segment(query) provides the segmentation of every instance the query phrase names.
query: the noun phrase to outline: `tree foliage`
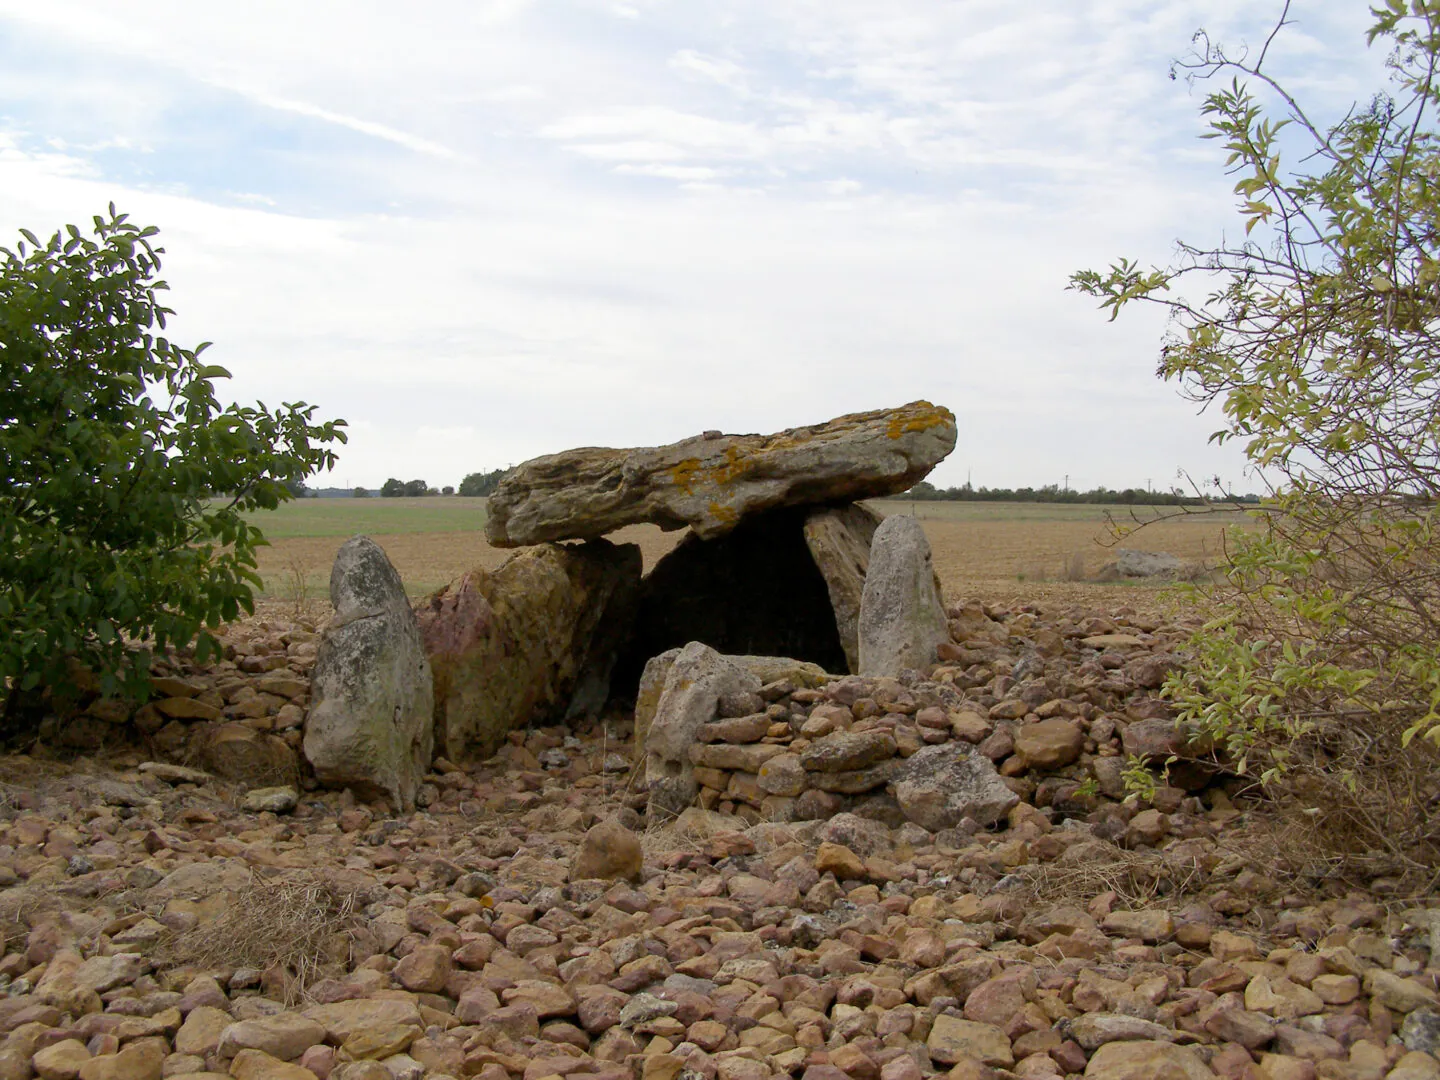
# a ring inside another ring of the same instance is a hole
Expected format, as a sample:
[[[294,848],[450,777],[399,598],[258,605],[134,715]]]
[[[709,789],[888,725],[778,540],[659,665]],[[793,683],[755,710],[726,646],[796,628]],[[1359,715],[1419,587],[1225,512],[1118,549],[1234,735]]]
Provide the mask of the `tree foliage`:
[[[503,479],[510,473],[510,469],[496,469],[489,472],[476,472],[466,475],[462,480],[458,489],[458,494],[462,496],[471,497],[487,496],[493,493]]]
[[[134,226],[111,206],[108,217],[95,217],[92,236],[71,225],[42,243],[28,230],[13,250],[0,248],[0,582],[0,675],[12,706],[20,693],[42,687],[63,688],[76,661],[97,674],[103,692],[144,692],[151,651],[197,643],[202,656],[216,644],[207,630],[253,607],[256,553],[264,537],[243,515],[287,501],[304,478],[335,461],[330,444],[344,441],[343,421],[315,422],[314,407],[298,402],[279,407],[220,405],[214,384],[229,373],[200,359],[206,345],[187,350],[165,337],[166,317],[155,228]]]
[[[1440,2],[1391,0],[1374,10],[1369,41],[1389,44],[1392,88],[1328,124],[1315,117],[1264,66],[1269,45],[1286,24],[1285,13],[1258,55],[1234,57],[1200,34],[1195,58],[1181,66],[1200,78],[1229,78],[1204,99],[1209,137],[1223,145],[1244,225],[1244,239],[1209,246],[1180,242],[1176,266],[1143,271],[1130,259],[1071,279],[1114,315],[1136,301],[1162,304],[1173,317],[1157,372],[1198,404],[1219,403],[1225,420],[1212,442],[1238,441],[1271,490],[1259,529],[1235,534],[1221,612],[1194,641],[1197,662],[1167,686],[1184,716],[1216,738],[1236,765],[1274,781],[1288,770],[1303,769],[1316,819],[1393,870],[1440,844],[1426,805],[1437,790],[1431,745],[1440,742],[1440,150],[1434,117],[1439,104]]]

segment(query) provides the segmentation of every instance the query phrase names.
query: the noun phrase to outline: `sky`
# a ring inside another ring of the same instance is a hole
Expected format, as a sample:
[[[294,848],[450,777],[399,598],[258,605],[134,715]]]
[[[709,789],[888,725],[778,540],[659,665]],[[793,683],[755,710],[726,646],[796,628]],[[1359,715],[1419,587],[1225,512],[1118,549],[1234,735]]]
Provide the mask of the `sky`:
[[[1072,272],[1126,257],[1165,266],[1177,238],[1209,244],[1239,230],[1220,148],[1201,139],[1204,85],[1169,77],[1199,27],[1234,50],[1262,45],[1282,7],[1269,0],[474,0],[195,3],[191,0],[0,0],[0,244],[89,219],[109,204],[160,230],[177,342],[215,342],[206,359],[233,372],[223,394],[238,401],[307,401],[350,424],[339,464],[312,487],[422,478],[433,486],[576,446],[654,446],[707,430],[768,432],[925,398],[957,414],[958,446],[930,478],[939,485],[1173,487],[1179,470],[1254,491],[1239,449],[1206,444],[1219,423],[1154,376],[1164,315],[1138,309],[1113,322],[1066,284]],[[1324,118],[1383,87],[1383,52],[1366,48],[1367,0],[1297,0],[1266,61]]]

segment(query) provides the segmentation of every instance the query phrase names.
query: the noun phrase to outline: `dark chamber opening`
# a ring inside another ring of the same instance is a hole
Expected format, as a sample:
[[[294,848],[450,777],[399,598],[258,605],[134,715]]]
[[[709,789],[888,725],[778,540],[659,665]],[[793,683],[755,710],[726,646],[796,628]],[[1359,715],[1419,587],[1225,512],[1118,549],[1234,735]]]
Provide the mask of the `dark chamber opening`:
[[[826,583],[816,566],[805,541],[803,526],[812,507],[778,509],[749,519],[724,536],[704,541],[692,533],[658,562],[642,582],[634,632],[615,669],[612,687],[616,697],[633,697],[646,661],[666,650],[698,640],[725,654],[783,656],[816,663],[827,671],[845,673],[848,669]]]

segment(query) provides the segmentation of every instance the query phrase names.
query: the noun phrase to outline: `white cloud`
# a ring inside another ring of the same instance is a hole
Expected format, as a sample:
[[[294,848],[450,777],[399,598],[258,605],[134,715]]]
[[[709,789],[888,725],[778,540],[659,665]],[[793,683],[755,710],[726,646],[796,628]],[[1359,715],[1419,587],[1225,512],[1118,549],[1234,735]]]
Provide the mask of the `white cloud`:
[[[709,428],[768,430],[927,396],[961,416],[961,444],[937,480],[1025,484],[1083,475],[1092,483],[1134,484],[1184,466],[1240,479],[1237,455],[1204,445],[1213,425],[1152,377],[1163,322],[1144,311],[1112,325],[1065,285],[1069,272],[1125,254],[1163,264],[1174,236],[1214,237],[1229,218],[1231,197],[1214,145],[1197,143],[1199,90],[1166,77],[1198,23],[1230,41],[1262,40],[1271,14],[1234,0],[1090,0],[1020,9],[1007,2],[729,1],[687,6],[659,0],[394,4],[261,0],[229,8],[162,0],[120,11],[98,0],[0,1],[0,234],[84,221],[110,201],[163,229],[179,340],[214,339],[238,397],[313,401],[353,422],[337,478],[374,487],[393,474],[455,484],[466,473],[579,444],[653,444]],[[1379,57],[1362,55],[1363,17],[1330,0],[1306,6],[1304,23],[1276,43],[1275,62],[1334,107],[1378,84]]]

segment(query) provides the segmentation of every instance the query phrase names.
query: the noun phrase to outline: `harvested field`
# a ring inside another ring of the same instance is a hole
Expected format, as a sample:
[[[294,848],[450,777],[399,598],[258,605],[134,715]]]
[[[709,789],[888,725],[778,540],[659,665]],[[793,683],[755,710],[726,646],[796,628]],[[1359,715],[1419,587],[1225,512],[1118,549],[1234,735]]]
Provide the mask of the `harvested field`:
[[[1179,515],[1170,520],[1152,520],[1174,514],[1173,508],[1133,508],[1022,503],[952,503],[881,500],[871,504],[884,513],[912,513],[922,520],[933,549],[937,571],[949,597],[973,596],[996,602],[1035,601],[1077,602],[1124,593],[1150,603],[1161,590],[1153,585],[1087,583],[1113,555],[1115,545],[1170,553],[1196,563],[1214,564],[1222,553],[1224,530],[1245,520],[1232,513]],[[483,536],[484,499],[432,498],[425,499],[303,500],[256,519],[273,542],[260,556],[267,597],[287,600],[322,599],[327,595],[329,570],[336,551],[346,537],[365,531],[382,545],[415,597],[435,590],[474,566],[496,568],[512,551],[490,547]],[[664,533],[654,526],[635,526],[613,533],[611,540],[640,544],[647,569],[678,542],[683,532]],[[1106,514],[1122,525],[1152,522],[1118,542]]]

